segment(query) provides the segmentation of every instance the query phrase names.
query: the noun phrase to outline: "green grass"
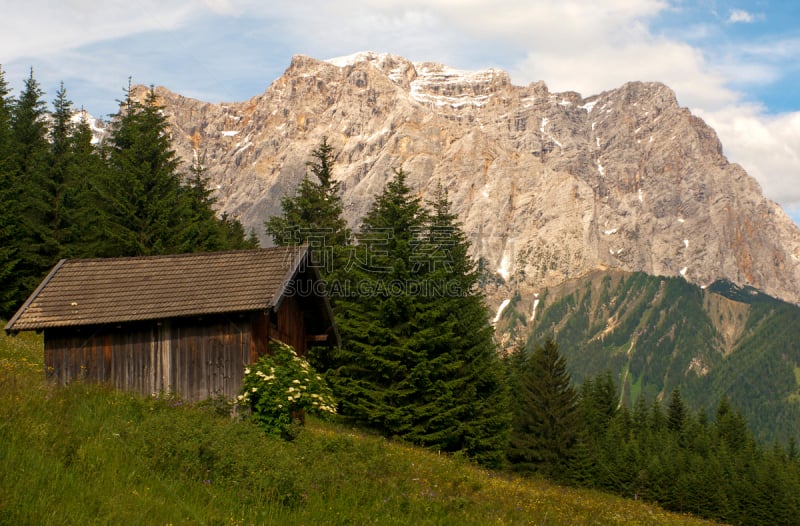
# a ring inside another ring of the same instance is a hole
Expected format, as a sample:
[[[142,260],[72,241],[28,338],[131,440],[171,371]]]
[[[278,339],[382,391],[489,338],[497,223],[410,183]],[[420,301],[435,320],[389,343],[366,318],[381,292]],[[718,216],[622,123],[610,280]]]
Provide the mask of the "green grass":
[[[41,338],[26,334],[0,340],[0,524],[115,524],[138,525],[192,524],[225,525],[264,524],[296,525],[373,524],[421,525],[560,524],[708,524],[698,519],[666,512],[654,506],[593,491],[574,489],[482,469],[460,459],[436,454],[357,431],[340,424],[312,420],[292,443],[269,438],[249,422],[223,417],[213,404],[192,406],[173,399],[147,399],[97,386],[77,384],[57,389],[44,381]]]

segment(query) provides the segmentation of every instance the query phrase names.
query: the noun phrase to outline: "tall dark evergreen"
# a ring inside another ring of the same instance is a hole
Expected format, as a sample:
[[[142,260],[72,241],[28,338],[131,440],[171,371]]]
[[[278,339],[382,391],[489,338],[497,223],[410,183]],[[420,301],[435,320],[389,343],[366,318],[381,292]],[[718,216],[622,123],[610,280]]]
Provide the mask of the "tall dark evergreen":
[[[100,255],[117,256],[137,256],[178,252],[181,247],[180,233],[187,214],[184,204],[180,199],[181,176],[178,172],[179,162],[168,135],[166,119],[157,103],[154,89],[150,88],[143,102],[134,99],[129,87],[114,122],[107,153],[110,170],[103,182],[101,192],[104,203],[104,237],[108,240]]]
[[[66,247],[71,241],[73,226],[70,221],[69,204],[68,193],[78,183],[71,178],[85,167],[75,164],[79,162],[75,156],[76,150],[74,140],[77,130],[72,118],[74,113],[72,102],[67,97],[66,90],[62,82],[53,102],[52,123],[49,131],[51,155],[52,160],[49,172],[47,225],[49,233],[57,247],[59,257],[67,252]]]
[[[18,201],[15,242],[18,261],[13,279],[17,282],[11,288],[17,288],[22,295],[17,301],[24,299],[35,287],[58,258],[59,248],[50,228],[49,219],[52,203],[52,184],[50,178],[52,159],[46,121],[46,104],[43,99],[44,93],[31,71],[18,98],[13,105],[11,114],[12,148],[12,160],[10,169],[11,185]]]
[[[185,216],[179,236],[181,245],[177,248],[179,252],[212,251],[223,249],[225,242],[221,225],[217,222],[215,213],[212,207],[215,200],[212,196],[212,190],[208,188],[203,165],[200,158],[194,158],[190,170],[190,178],[179,188],[179,200],[186,204]]]
[[[485,465],[498,466],[502,464],[510,427],[510,419],[508,393],[501,362],[497,354],[487,308],[477,285],[479,277],[476,264],[469,254],[469,243],[451,207],[446,190],[438,184],[429,203],[428,222],[415,244],[411,254],[412,270],[421,275],[421,293],[416,298],[416,308],[412,311],[411,322],[416,329],[409,340],[410,347],[425,350],[426,360],[419,365],[424,379],[418,386],[418,393],[423,399],[416,412],[417,428],[406,437],[412,441],[450,451],[463,451]]]
[[[61,245],[62,257],[77,258],[95,257],[104,254],[103,248],[107,241],[103,235],[103,222],[105,206],[100,191],[107,179],[108,167],[100,149],[94,145],[94,134],[84,114],[76,124],[72,127],[68,142],[68,155],[65,163],[64,176],[66,183],[63,201],[64,205],[64,219],[66,227]]]
[[[686,423],[687,417],[687,412],[681,397],[679,388],[677,385],[672,392],[667,412],[667,427],[672,431],[678,432],[682,431]]]
[[[571,384],[565,361],[559,352],[557,343],[549,339],[542,345],[537,345],[526,361],[522,381],[522,389],[516,393],[512,401],[514,417],[507,457],[517,471],[538,472],[557,479],[564,479],[567,475],[567,470],[578,435],[578,396]]]
[[[406,292],[412,276],[411,245],[414,235],[423,229],[427,218],[419,198],[415,197],[406,182],[406,174],[398,170],[394,179],[389,181],[364,219],[343,285],[352,288],[337,298],[339,305],[337,323],[343,339],[343,347],[335,360],[336,367],[331,376],[342,413],[389,435],[406,436],[414,426],[412,415],[417,388],[410,371],[425,359],[424,350],[406,348],[406,344],[416,329],[409,324],[415,298]],[[396,283],[397,290],[390,290],[391,283]]]
[[[20,262],[16,237],[18,224],[18,199],[15,188],[16,179],[14,173],[14,148],[11,125],[11,109],[14,103],[1,66],[0,68],[0,317],[6,318],[11,314],[19,296],[19,283],[16,277],[16,269]]]
[[[244,227],[240,221],[226,212],[222,212],[218,220],[218,226],[220,230],[224,246],[226,250],[250,249],[258,248],[260,244],[258,237],[253,229],[246,235]]]
[[[333,170],[335,159],[332,147],[324,136],[321,143],[311,154],[312,159],[306,163],[314,177],[306,174],[298,186],[294,196],[284,196],[281,200],[282,215],[269,218],[264,224],[266,231],[277,245],[308,243],[312,251],[315,261],[324,277],[331,279],[334,272],[341,272],[347,261],[347,252],[345,248],[350,242],[346,221],[342,218],[343,206],[340,194],[340,183],[333,178]]]
[[[343,297],[338,319],[344,342],[331,377],[342,401],[343,413],[384,432],[426,447],[444,451],[459,451],[487,465],[501,466],[509,428],[508,401],[501,364],[497,355],[485,305],[475,285],[478,278],[474,263],[468,256],[469,245],[453,214],[445,192],[440,188],[428,212],[407,184],[405,172],[397,171],[364,219],[346,281],[361,293],[356,297]]]

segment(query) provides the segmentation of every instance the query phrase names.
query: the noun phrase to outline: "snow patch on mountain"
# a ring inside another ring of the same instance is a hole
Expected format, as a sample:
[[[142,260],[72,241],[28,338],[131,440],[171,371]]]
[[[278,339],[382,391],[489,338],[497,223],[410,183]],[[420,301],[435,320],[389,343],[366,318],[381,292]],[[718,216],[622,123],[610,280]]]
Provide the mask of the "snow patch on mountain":
[[[507,307],[510,303],[511,299],[505,299],[500,305],[494,318],[492,322],[493,325],[497,323],[501,317],[503,312]]]

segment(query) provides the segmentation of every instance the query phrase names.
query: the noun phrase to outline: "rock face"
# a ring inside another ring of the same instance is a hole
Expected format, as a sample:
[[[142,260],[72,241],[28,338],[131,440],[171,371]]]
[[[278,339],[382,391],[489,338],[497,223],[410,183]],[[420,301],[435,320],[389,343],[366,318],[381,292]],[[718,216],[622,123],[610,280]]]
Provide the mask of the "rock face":
[[[800,231],[778,205],[764,198],[758,185],[739,165],[728,163],[714,130],[677,103],[674,93],[663,84],[635,82],[585,99],[575,92],[551,93],[542,81],[525,87],[512,85],[508,75],[499,69],[467,72],[432,63],[416,63],[388,54],[363,53],[325,62],[296,55],[287,70],[263,94],[239,103],[211,104],[183,97],[163,88],[155,89],[173,128],[175,147],[185,161],[201,155],[221,209],[231,213],[264,237],[263,220],[280,211],[279,198],[292,192],[304,175],[311,152],[326,135],[337,156],[335,175],[342,183],[347,219],[354,228],[397,168],[406,170],[410,183],[425,197],[440,181],[448,191],[476,253],[499,278],[489,301],[496,306],[517,292],[531,301],[536,291],[603,267],[681,277],[702,286],[723,278],[795,303],[800,302]]]

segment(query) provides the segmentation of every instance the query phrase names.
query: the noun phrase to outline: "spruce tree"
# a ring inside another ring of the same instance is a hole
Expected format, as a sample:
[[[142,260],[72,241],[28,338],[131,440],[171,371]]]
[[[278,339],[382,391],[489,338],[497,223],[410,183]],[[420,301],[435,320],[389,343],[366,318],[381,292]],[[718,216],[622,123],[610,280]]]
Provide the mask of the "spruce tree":
[[[359,296],[341,298],[337,321],[343,338],[343,348],[335,357],[330,376],[341,401],[343,413],[390,436],[395,436],[437,450],[463,453],[487,465],[501,465],[509,426],[507,397],[502,368],[493,343],[486,307],[477,291],[475,265],[467,256],[469,247],[443,192],[435,197],[430,214],[406,182],[406,173],[397,171],[366,215],[346,280],[360,292]]]
[[[364,219],[345,282],[353,288],[353,292],[338,298],[337,322],[343,341],[343,347],[334,360],[336,368],[331,377],[343,413],[388,435],[403,436],[411,432],[414,425],[412,416],[416,387],[410,371],[425,359],[424,351],[406,348],[406,343],[416,329],[409,324],[414,298],[405,291],[411,283],[411,244],[414,237],[426,224],[426,215],[419,198],[415,197],[407,184],[405,172],[397,171],[395,178],[388,182]],[[393,283],[399,287],[395,292],[391,288]]]
[[[667,428],[672,431],[677,432],[683,430],[687,417],[687,411],[681,397],[679,387],[675,386],[672,392],[667,414]]]
[[[489,321],[489,314],[477,284],[479,277],[474,260],[469,256],[469,243],[459,224],[443,187],[438,185],[429,204],[428,220],[411,253],[412,271],[422,285],[415,297],[415,309],[411,311],[410,323],[415,329],[407,342],[410,348],[424,350],[425,359],[415,369],[420,371],[417,392],[423,403],[418,404],[414,417],[416,424],[407,439],[424,445],[449,451],[462,451],[485,465],[500,466],[503,462],[510,424],[508,392]]]
[[[178,172],[179,162],[170,142],[166,119],[157,103],[153,87],[148,91],[144,101],[135,100],[129,87],[113,124],[107,154],[110,169],[102,184],[101,193],[107,205],[104,209],[104,236],[108,241],[101,255],[116,256],[137,256],[178,252],[180,248],[180,233],[188,213],[180,199],[181,178]]]
[[[94,135],[84,113],[79,122],[73,126],[69,140],[69,162],[65,163],[65,176],[64,214],[66,225],[65,239],[62,245],[62,257],[77,258],[96,257],[103,254],[103,247],[106,241],[103,235],[105,209],[100,190],[107,176],[108,167],[100,150],[94,145]]]
[[[17,302],[22,301],[36,286],[57,260],[59,252],[59,247],[53,236],[49,218],[52,207],[52,184],[49,174],[52,158],[46,123],[46,104],[43,99],[44,93],[35,79],[32,68],[19,97],[13,105],[11,115],[12,149],[12,160],[9,172],[11,180],[10,185],[18,201],[15,222],[15,250],[18,261],[14,274],[12,288],[16,288],[22,295],[17,297]]]
[[[251,229],[250,233],[246,235],[243,225],[237,218],[230,216],[227,212],[223,212],[218,219],[218,225],[223,242],[227,250],[252,249],[259,247],[259,241],[255,231]]]
[[[526,472],[539,472],[551,478],[563,478],[566,474],[566,469],[572,455],[578,434],[577,394],[571,384],[565,361],[558,351],[558,344],[549,339],[542,345],[538,345],[526,362],[523,377],[523,387],[512,400],[514,415],[508,457],[514,469]]]
[[[306,174],[296,190],[295,195],[282,197],[281,201],[282,215],[269,218],[264,224],[266,231],[277,245],[308,243],[323,277],[330,277],[333,272],[342,270],[347,261],[345,246],[349,244],[349,233],[345,221],[342,216],[343,208],[340,193],[340,183],[333,178],[333,170],[335,159],[332,146],[327,142],[327,138],[323,137],[321,143],[311,154],[312,159],[306,163],[314,177]]]
[[[11,126],[11,108],[14,104],[3,70],[0,66],[0,317],[7,318],[13,311],[19,298],[19,283],[16,277],[16,271],[19,261],[17,238],[18,232],[18,196],[15,190],[15,184],[16,180],[12,172],[14,168],[12,131]]]
[[[73,111],[72,103],[67,97],[66,90],[62,81],[53,103],[52,122],[49,133],[52,162],[50,170],[48,199],[49,203],[47,218],[48,227],[51,235],[58,248],[59,257],[66,252],[66,245],[70,242],[72,226],[70,220],[68,193],[75,183],[71,180],[76,171],[84,168],[76,165],[74,137],[76,133],[76,126],[72,123]]]
[[[129,86],[119,112],[115,117],[105,154],[109,167],[99,186],[99,196],[104,204],[100,222],[102,237],[108,241],[99,248],[102,256],[128,256],[220,250],[255,246],[253,240],[245,240],[243,229],[236,219],[227,216],[217,219],[212,208],[213,202],[201,165],[196,161],[189,175],[181,171],[180,162],[172,146],[166,117],[158,104],[154,88],[148,90],[143,101],[135,100]]]
[[[193,252],[222,250],[226,247],[223,226],[217,219],[212,207],[215,201],[207,184],[204,168],[200,158],[196,157],[193,161],[190,169],[191,177],[180,187],[179,199],[185,207],[186,216],[179,234],[180,241],[179,252]]]

